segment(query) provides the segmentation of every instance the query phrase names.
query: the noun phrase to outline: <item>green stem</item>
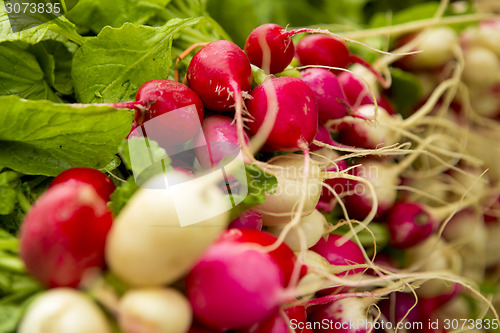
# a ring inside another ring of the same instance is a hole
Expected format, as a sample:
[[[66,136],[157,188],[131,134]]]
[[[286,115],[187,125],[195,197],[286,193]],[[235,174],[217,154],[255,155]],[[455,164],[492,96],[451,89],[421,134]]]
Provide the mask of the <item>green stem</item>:
[[[26,271],[25,266],[23,262],[19,257],[7,254],[4,252],[0,252],[0,269],[4,269],[9,271],[12,272],[22,273],[26,273]]]
[[[10,251],[16,253],[18,252],[19,241],[15,238],[10,238],[12,239],[0,239],[0,251]]]
[[[17,190],[16,192],[18,201],[20,206],[24,213],[27,213],[31,208],[31,204],[26,197],[22,191],[23,190]]]

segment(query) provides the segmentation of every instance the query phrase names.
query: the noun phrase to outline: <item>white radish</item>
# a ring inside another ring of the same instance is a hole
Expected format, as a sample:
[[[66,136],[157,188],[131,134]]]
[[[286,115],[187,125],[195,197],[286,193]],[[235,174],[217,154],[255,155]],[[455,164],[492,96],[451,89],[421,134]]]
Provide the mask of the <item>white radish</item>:
[[[118,320],[120,327],[124,333],[184,333],[188,331],[192,321],[192,310],[189,302],[185,296],[174,288],[143,288],[141,289],[133,289],[125,293],[120,302],[118,310],[119,311]]]
[[[405,59],[406,60],[405,65],[413,69],[430,69],[440,67],[453,58],[454,48],[458,46],[458,37],[455,31],[448,27],[437,27],[425,30],[416,37],[420,40],[417,45],[417,49],[422,52],[410,56]]]
[[[193,179],[178,171],[167,174],[169,184],[179,184],[162,190],[164,182],[163,174],[153,178],[131,198],[127,205],[117,218],[109,234],[106,246],[106,258],[111,270],[126,282],[135,286],[158,286],[170,283],[178,279],[188,272],[202,253],[217,237],[229,222],[229,210],[230,202],[215,185],[204,177]]]
[[[304,186],[302,177],[303,175],[304,161],[303,156],[293,154],[288,155],[282,155],[270,160],[269,163],[274,167],[273,172],[277,179],[278,183],[273,194],[267,196],[264,203],[254,208],[262,213],[263,223],[266,226],[281,224],[285,223],[291,220],[293,213],[303,195],[306,198],[302,216],[311,214],[314,210],[319,200],[322,188],[322,180],[320,168],[317,161],[311,161],[310,168],[309,177],[307,181],[307,186]]]
[[[18,333],[111,333],[111,328],[104,314],[96,304],[83,294],[75,289],[65,288],[58,288],[47,291],[37,298],[30,305],[19,326]]]
[[[327,223],[325,216],[315,209],[312,214],[302,217],[298,226],[293,228],[292,231],[287,234],[284,241],[293,251],[301,251],[301,243],[299,233],[303,233],[306,248],[310,248],[316,244],[322,236],[325,231],[325,227]],[[278,225],[267,228],[267,231],[279,237],[280,233],[284,229],[285,225]]]
[[[487,88],[492,86],[500,81],[500,63],[496,54],[486,48],[478,46],[474,46],[464,50],[464,54],[465,64],[462,76],[463,81],[469,86],[477,88]]]

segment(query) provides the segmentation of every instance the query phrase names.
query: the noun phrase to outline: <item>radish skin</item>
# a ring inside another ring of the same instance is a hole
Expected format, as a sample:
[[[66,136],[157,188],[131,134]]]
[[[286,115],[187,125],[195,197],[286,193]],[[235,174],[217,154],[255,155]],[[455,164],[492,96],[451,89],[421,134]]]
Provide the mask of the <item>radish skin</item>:
[[[118,310],[119,312],[118,321],[123,333],[184,333],[188,331],[192,321],[192,310],[188,301],[184,295],[178,291],[172,288],[145,288],[129,290],[121,299]]]
[[[80,292],[73,289],[65,288],[57,288],[45,292],[33,301],[27,309],[18,329],[17,333],[112,333],[111,327],[104,314],[98,306]]]
[[[206,184],[203,177],[193,180],[184,173],[174,171],[168,175],[168,182],[183,183],[167,191],[160,188],[165,185],[163,175],[159,175],[153,178],[133,196],[117,218],[110,232],[106,246],[106,258],[111,270],[129,284],[136,286],[157,286],[173,282],[189,271],[203,251],[213,242],[227,225],[229,216],[228,209],[230,204],[215,185]],[[178,212],[179,202],[196,208],[197,213],[184,206],[183,212],[197,215],[187,216],[188,221],[192,218],[200,220],[197,224],[182,226]]]

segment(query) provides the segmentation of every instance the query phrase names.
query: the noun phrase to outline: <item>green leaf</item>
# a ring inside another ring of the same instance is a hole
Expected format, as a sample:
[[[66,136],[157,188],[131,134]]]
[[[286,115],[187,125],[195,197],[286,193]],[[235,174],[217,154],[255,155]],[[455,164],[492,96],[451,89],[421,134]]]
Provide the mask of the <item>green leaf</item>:
[[[83,43],[84,38],[77,33],[75,25],[62,16],[49,22],[37,26],[32,28],[13,33],[11,27],[9,18],[4,6],[0,5],[0,42],[7,41],[22,41],[31,44],[35,44],[43,40],[52,39],[56,39],[58,40],[62,37],[79,45]]]
[[[417,103],[421,101],[423,94],[422,86],[420,80],[416,75],[397,68],[391,68],[392,84],[388,92],[391,101],[394,105],[396,110],[406,117],[410,115],[413,108]]]
[[[111,196],[111,200],[108,202],[108,206],[111,210],[114,216],[117,216],[130,199],[139,188],[135,181],[133,176],[130,176],[125,183],[124,183],[115,190]]]
[[[389,25],[395,25],[417,20],[425,19],[433,17],[437,11],[439,7],[439,2],[426,2],[424,3],[418,3],[412,6],[407,4],[403,4],[402,8],[399,7],[395,8],[399,11],[392,15],[388,15],[387,13],[390,9],[388,8],[383,11],[379,10],[372,18],[369,25],[373,28],[377,27],[381,27]],[[394,4],[402,4],[402,2],[398,1]],[[411,0],[414,2],[418,2],[418,0]]]
[[[245,168],[248,187],[248,193],[244,199],[235,207],[231,209],[230,214],[231,221],[245,211],[257,205],[264,203],[267,194],[272,193],[277,184],[277,179],[273,176],[267,173],[255,166],[245,164]]]
[[[100,168],[106,165],[117,151],[117,147],[130,130],[133,117],[132,112],[101,106],[82,106],[67,104],[58,104],[46,101],[27,101],[14,96],[0,97],[0,126],[2,130],[0,134],[0,169],[6,167],[24,174],[54,176],[71,167],[85,167]]]
[[[5,42],[0,44],[0,95],[16,95],[28,99],[43,99],[55,101],[60,101],[54,94],[48,83],[45,79],[44,73],[41,68],[35,56],[27,51],[22,43]],[[51,60],[45,59],[49,62]]]
[[[16,193],[14,189],[7,187],[0,187],[0,215],[6,215],[11,214],[14,210],[16,202]]]
[[[93,32],[98,33],[106,26],[110,26],[116,28],[120,27],[127,22],[135,24],[145,24],[151,17],[155,16],[158,12],[163,10],[170,0],[80,0],[77,6],[66,15],[68,19],[79,26],[91,29]]]
[[[143,83],[153,79],[167,78],[172,60],[171,47],[174,34],[186,27],[199,23],[204,18],[192,18],[188,19],[172,19],[164,26],[157,28],[136,25],[128,23],[118,29],[105,27],[98,36],[87,40],[75,54],[73,62],[72,75],[78,100],[84,103],[97,102],[114,102],[134,100],[137,90]]]

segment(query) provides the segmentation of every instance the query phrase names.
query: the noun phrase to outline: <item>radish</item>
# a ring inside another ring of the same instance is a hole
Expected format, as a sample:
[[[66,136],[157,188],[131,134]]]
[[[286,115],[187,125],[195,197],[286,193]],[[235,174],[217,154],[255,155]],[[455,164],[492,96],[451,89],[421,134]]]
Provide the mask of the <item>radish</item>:
[[[291,232],[286,235],[284,242],[294,251],[299,251],[302,249],[301,242],[301,238],[298,234],[303,234],[305,242],[305,248],[310,248],[316,244],[322,237],[327,223],[325,216],[316,210],[310,214],[302,217],[298,226],[293,228]],[[279,236],[284,228],[284,225],[278,225],[267,228],[269,232],[277,236]]]
[[[313,326],[315,332],[356,333],[367,333],[372,331],[373,325],[372,319],[367,316],[368,308],[375,303],[374,299],[371,297],[365,297],[361,298],[357,297],[351,297],[338,300],[328,305],[322,307],[311,314],[308,319]]]
[[[267,80],[255,88],[251,92],[251,99],[246,104],[252,121],[248,123],[249,130],[255,135],[263,124],[266,117],[270,117],[270,108],[277,107],[271,112],[276,112],[275,121],[265,143],[279,150],[290,151],[297,150],[312,143],[316,135],[318,126],[318,112],[316,98],[314,94],[304,81],[291,77],[278,77]]]
[[[45,292],[39,296],[29,305],[17,331],[19,333],[61,333],[65,332],[84,333],[90,332],[95,333],[112,333],[111,325],[108,322],[105,315],[98,306],[82,293],[73,289],[65,288],[56,288]]]
[[[332,138],[330,132],[325,126],[319,124],[317,133],[314,141],[318,141],[333,146],[337,145],[337,144]],[[325,149],[322,151],[332,156],[334,156],[338,157],[338,154],[334,151],[330,149]],[[317,145],[313,144],[309,147],[311,151],[315,151],[323,149],[323,148]],[[313,155],[312,158],[318,160],[314,157],[318,155]],[[323,152],[318,152],[319,155]]]
[[[347,191],[349,184],[349,180],[339,177],[334,178],[328,178],[323,181],[325,185],[322,190],[320,198],[320,202],[325,202],[323,203],[329,204],[332,200],[337,199],[333,193],[340,194]],[[339,172],[347,169],[348,166],[345,160],[341,160],[328,167],[325,171],[328,172]],[[333,205],[330,205],[328,211],[332,211],[330,210],[333,209]]]
[[[390,244],[396,248],[402,249],[411,247],[421,243],[431,235],[437,227],[437,222],[425,206],[415,202],[397,202],[389,211],[386,220],[391,237],[390,240]]]
[[[311,89],[315,94],[318,105],[318,116],[320,124],[322,124],[329,120],[341,118],[347,115],[347,99],[340,85],[339,80],[332,72],[322,68],[310,68],[301,72],[301,78]]]
[[[236,127],[233,123],[233,119],[229,117],[218,115],[214,115],[205,118],[202,124],[202,130],[195,138],[194,143],[196,156],[201,166],[208,170],[220,167],[220,163],[226,158],[235,159],[241,150],[238,144],[238,136]]]
[[[200,97],[206,108],[218,111],[227,111],[231,109],[234,104],[241,102],[241,95],[242,91],[250,91],[252,83],[252,73],[250,63],[244,52],[235,44],[229,41],[223,40],[219,40],[210,43],[204,47],[194,55],[188,67],[186,76],[189,87],[195,91]]]
[[[304,216],[312,213],[318,203],[321,192],[321,181],[319,163],[315,161],[310,161],[308,174],[307,185],[300,179],[303,173],[303,159],[300,155],[292,154],[278,156],[268,161],[270,165],[277,168],[275,173],[278,183],[273,193],[267,196],[264,203],[254,207],[255,210],[261,212],[264,225],[268,226],[286,223],[290,220],[293,215],[294,209],[298,204],[302,196],[305,196],[305,203],[301,215]]]
[[[128,290],[120,300],[118,311],[118,323],[123,333],[185,333],[189,329],[192,319],[192,311],[189,302],[183,294],[172,288],[144,288]]]
[[[485,89],[491,87],[500,82],[500,61],[497,55],[493,52],[486,48],[478,46],[474,46],[464,50],[464,56],[465,64],[462,75],[462,79],[468,86]]]
[[[299,41],[296,48],[296,54],[301,65],[317,65],[340,68],[347,68],[348,65],[352,63],[356,63],[360,64],[368,69],[379,79],[381,83],[385,84],[385,79],[367,62],[360,57],[351,54],[344,41],[338,38],[326,35],[308,35]]]
[[[391,164],[386,162],[372,161],[365,161],[360,167],[353,169],[353,174],[366,180],[372,184],[377,202],[376,216],[381,216],[385,213],[392,207],[396,200],[397,191],[396,188],[400,181],[399,175],[406,167],[409,163]],[[367,217],[373,208],[375,198],[367,185],[360,182],[349,180],[347,187],[348,193],[344,198],[344,202],[351,218],[362,219]],[[405,162],[410,162],[410,155]]]
[[[291,62],[295,53],[295,48],[289,32],[288,34],[284,28],[276,24],[268,23],[270,24],[264,24],[256,28],[248,35],[244,49],[251,63],[263,69],[266,74],[274,74],[282,72]]]
[[[271,315],[283,304],[288,300],[284,288],[283,275],[275,261],[270,255],[257,247],[242,243],[232,242],[218,242],[207,249],[199,261],[190,272],[186,280],[186,292],[192,306],[195,317],[201,322],[208,326],[219,329],[244,328],[264,320]]]
[[[77,181],[88,184],[93,187],[99,196],[106,201],[110,201],[110,196],[114,191],[116,187],[111,180],[103,173],[95,169],[81,167],[83,168],[72,168],[64,171],[54,178],[49,187],[50,189],[58,184],[70,181]]]
[[[306,310],[305,306],[299,305],[291,307],[278,311],[266,320],[254,326],[244,333],[289,333],[290,331],[298,333],[313,333],[313,331],[308,327]]]
[[[333,234],[329,234],[327,238],[321,238],[311,249],[311,251],[318,253],[326,259],[331,265],[342,266],[347,266],[345,271],[336,275],[340,276],[344,275],[346,276],[363,272],[363,268],[358,268],[352,269],[348,268],[349,265],[364,264],[365,262],[365,258],[359,246],[351,240],[347,239],[340,235]]]
[[[226,231],[219,238],[218,242],[232,242],[244,244],[250,246],[255,245],[259,245],[263,247],[270,246],[276,243],[278,239],[273,235],[267,232],[252,230],[238,229],[234,228]],[[284,285],[288,286],[293,273],[294,268],[297,263],[297,258],[287,244],[281,243],[277,248],[269,252],[268,253],[277,264],[283,276]],[[302,265],[301,270],[301,276],[305,275],[307,268]]]
[[[422,310],[420,304],[418,304],[414,294],[406,292],[395,292],[388,295],[388,298],[381,300],[377,304],[385,318],[395,327],[400,322],[404,319],[407,322],[414,323],[422,319]]]
[[[404,68],[411,69],[432,69],[439,68],[452,59],[459,45],[457,33],[449,27],[432,27],[434,28],[429,28],[416,35],[406,36],[400,39],[399,44],[415,43],[416,49],[422,52],[406,56],[400,61]]]
[[[112,217],[106,203],[90,185],[80,182],[69,181],[57,185],[46,191],[36,202],[25,217],[20,230],[20,255],[29,273],[47,287],[76,287],[85,282],[86,278],[90,278],[105,267],[104,253],[106,239],[112,224]]]
[[[258,231],[262,230],[263,223],[262,222],[262,214],[255,210],[251,209],[241,214],[229,224],[228,228],[248,229],[253,230],[258,230]]]
[[[210,178],[211,174],[193,179],[184,173],[175,170],[164,175],[160,174],[152,178],[140,189],[133,196],[117,218],[110,232],[106,245],[106,259],[112,271],[126,282],[135,286],[157,286],[173,282],[187,273],[202,253],[218,236],[228,223],[230,203]],[[165,189],[165,180],[170,186]]]

